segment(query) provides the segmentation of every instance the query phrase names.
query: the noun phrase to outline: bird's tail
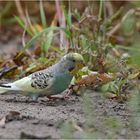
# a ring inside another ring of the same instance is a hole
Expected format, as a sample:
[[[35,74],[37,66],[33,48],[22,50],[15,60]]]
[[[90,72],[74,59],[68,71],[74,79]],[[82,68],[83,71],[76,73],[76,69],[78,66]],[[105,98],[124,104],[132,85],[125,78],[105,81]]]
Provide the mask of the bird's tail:
[[[0,85],[0,94],[4,93],[10,90],[11,88],[11,86],[7,85]]]

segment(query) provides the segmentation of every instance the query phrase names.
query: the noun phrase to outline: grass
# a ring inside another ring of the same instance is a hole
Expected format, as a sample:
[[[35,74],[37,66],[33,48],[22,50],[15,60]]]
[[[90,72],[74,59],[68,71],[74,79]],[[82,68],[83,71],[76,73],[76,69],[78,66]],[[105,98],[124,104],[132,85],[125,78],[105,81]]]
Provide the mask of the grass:
[[[102,86],[99,90],[106,93],[110,92],[117,95],[117,97],[121,97],[129,92],[136,92],[138,85],[138,81],[140,66],[140,58],[139,51],[140,53],[139,43],[139,21],[137,21],[137,3],[134,3],[131,10],[125,11],[125,9],[121,7],[121,8],[113,12],[111,16],[108,15],[109,11],[106,7],[107,2],[103,0],[98,1],[99,10],[97,15],[92,14],[88,10],[92,7],[87,7],[87,11],[83,11],[83,13],[76,11],[72,11],[70,5],[71,2],[69,0],[69,5],[67,9],[62,1],[61,6],[58,7],[58,11],[61,11],[61,17],[53,18],[51,25],[48,25],[45,14],[44,1],[40,0],[39,6],[40,8],[40,17],[41,24],[37,23],[32,23],[29,15],[26,22],[21,19],[21,17],[15,16],[15,19],[18,23],[25,31],[30,36],[30,40],[26,42],[19,54],[20,55],[28,50],[33,46],[39,42],[39,46],[41,50],[41,54],[37,59],[44,63],[47,61],[47,65],[52,64],[46,57],[50,54],[50,50],[54,52],[60,56],[71,51],[78,52],[82,54],[86,62],[89,69],[93,71],[99,71],[99,73],[112,73],[114,76],[114,80],[107,84]],[[87,97],[84,98],[85,103],[83,108],[87,117],[87,123],[86,130],[83,132],[85,137],[89,137],[93,135],[89,128],[90,128],[89,124],[94,124],[94,114],[92,114],[93,107],[91,111],[90,99]],[[63,39],[67,42],[67,46],[60,47],[60,44],[56,47],[53,43],[55,36],[57,32],[61,37],[63,31],[64,34]],[[72,134],[74,130],[72,123],[67,123],[63,128],[65,138],[73,138]],[[104,125],[107,125],[112,128],[116,128],[123,127],[118,122],[116,118],[109,118]],[[134,106],[133,108],[137,107],[140,102],[136,100],[129,103]],[[56,24],[60,19],[57,18],[64,18],[63,25],[62,23]],[[41,28],[40,30],[36,30],[36,24],[39,24]],[[99,134],[98,130],[94,135],[95,136]],[[5,7],[9,8],[10,3]],[[37,65],[31,65],[33,68]],[[123,102],[127,101],[121,98]],[[135,128],[135,123],[131,123],[134,125]],[[112,138],[113,134],[109,137]],[[91,9],[92,12],[95,9]],[[137,91],[139,92],[139,87]]]

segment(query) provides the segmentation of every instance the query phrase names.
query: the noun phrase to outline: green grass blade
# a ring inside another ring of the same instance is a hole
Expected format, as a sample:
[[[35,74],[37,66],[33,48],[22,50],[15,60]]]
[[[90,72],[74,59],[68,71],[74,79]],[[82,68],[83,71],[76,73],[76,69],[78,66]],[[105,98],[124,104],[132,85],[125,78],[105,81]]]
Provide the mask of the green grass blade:
[[[53,34],[54,36],[53,31],[52,29],[45,37],[46,37],[43,44],[43,49],[46,55],[46,53],[47,53],[49,48],[50,48],[53,38]]]
[[[103,0],[100,0],[100,5],[99,9],[98,20],[101,20],[102,16],[103,8]]]
[[[118,48],[130,51],[139,52],[140,54],[140,49],[136,46],[127,46],[119,45],[115,45],[116,48]]]
[[[29,33],[29,35],[33,36],[33,34],[30,30],[25,27],[25,24],[22,19],[21,19],[17,16],[15,16],[15,19],[21,27]]]
[[[40,0],[40,11],[41,21],[44,29],[45,28],[47,27],[46,21],[45,12],[43,7],[43,3],[42,0]]]
[[[17,16],[15,16],[15,19],[22,28],[26,27],[25,26],[24,22],[21,20],[23,19],[21,19]]]
[[[38,33],[33,37],[32,38],[26,45],[23,50],[22,50],[20,54],[30,47],[37,39],[38,38],[41,36],[42,36],[42,34],[50,32],[51,30],[55,31],[53,30],[61,30],[65,31],[65,28],[52,26],[50,27],[49,27],[45,29],[41,32]]]

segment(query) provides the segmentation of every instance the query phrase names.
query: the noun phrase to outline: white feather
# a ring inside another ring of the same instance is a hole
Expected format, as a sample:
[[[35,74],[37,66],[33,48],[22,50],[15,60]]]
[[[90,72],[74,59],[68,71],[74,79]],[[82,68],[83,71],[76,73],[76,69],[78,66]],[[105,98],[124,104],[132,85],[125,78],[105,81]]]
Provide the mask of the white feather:
[[[23,91],[32,92],[36,92],[40,91],[36,89],[31,86],[31,77],[25,77],[12,83],[4,84],[4,86],[12,86],[10,87],[0,87],[0,94],[8,91]]]
[[[38,90],[32,87],[31,84],[32,83],[31,78],[30,76],[26,77],[25,77],[19,80],[15,81],[12,85],[12,90],[17,90],[24,91],[33,92],[37,92],[41,90]]]
[[[9,84],[3,84],[4,86],[7,86],[7,87],[0,87],[0,95],[2,93],[13,90],[16,91],[16,90],[20,90],[19,88],[14,85],[14,83],[9,83]],[[9,86],[9,87],[8,87]],[[11,86],[11,87],[10,87]]]
[[[0,87],[0,94],[1,94],[7,91],[8,90],[2,87]]]

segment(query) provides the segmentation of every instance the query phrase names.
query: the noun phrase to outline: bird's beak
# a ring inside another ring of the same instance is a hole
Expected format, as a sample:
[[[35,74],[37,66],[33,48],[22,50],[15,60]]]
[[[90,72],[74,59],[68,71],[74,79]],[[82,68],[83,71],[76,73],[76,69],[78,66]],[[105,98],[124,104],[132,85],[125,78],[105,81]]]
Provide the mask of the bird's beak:
[[[85,66],[86,66],[85,62],[81,61],[83,62],[78,62],[77,67],[80,69],[84,67]]]
[[[74,75],[81,69],[82,69],[85,65],[86,67],[85,62],[81,61],[81,62],[76,63],[76,65],[75,69],[71,71],[71,74]]]

